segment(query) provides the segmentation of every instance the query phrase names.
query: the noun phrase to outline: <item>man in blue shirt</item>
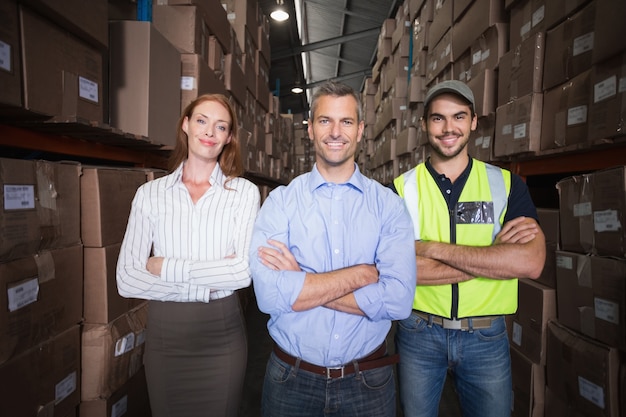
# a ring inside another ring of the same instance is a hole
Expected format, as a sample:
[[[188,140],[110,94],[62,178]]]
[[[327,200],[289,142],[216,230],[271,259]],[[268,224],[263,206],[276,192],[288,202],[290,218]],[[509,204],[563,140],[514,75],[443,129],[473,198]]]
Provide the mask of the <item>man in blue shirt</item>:
[[[262,416],[321,416],[330,411],[333,415],[391,417],[396,415],[395,385],[392,364],[397,362],[397,356],[388,356],[385,341],[393,320],[409,317],[416,280],[413,231],[411,219],[401,199],[388,188],[362,175],[354,160],[364,127],[359,97],[352,88],[342,84],[326,83],[313,95],[308,133],[316,151],[316,162],[311,172],[298,176],[288,185],[274,189],[261,207],[252,236],[250,259],[254,289],[260,310],[270,315],[268,328],[275,345],[267,366],[262,397]]]

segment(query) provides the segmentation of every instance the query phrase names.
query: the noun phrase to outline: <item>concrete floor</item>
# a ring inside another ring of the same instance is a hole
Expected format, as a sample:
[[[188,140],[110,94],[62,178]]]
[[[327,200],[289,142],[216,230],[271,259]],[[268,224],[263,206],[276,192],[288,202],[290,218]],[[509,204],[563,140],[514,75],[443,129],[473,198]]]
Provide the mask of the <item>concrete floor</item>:
[[[247,371],[244,386],[244,399],[240,408],[239,417],[260,417],[260,409],[262,385],[267,361],[272,347],[272,341],[268,334],[266,325],[269,317],[258,310],[256,303],[253,298],[245,303],[245,312],[248,331],[248,360]],[[449,378],[444,390],[440,406],[439,417],[461,417],[457,398]],[[388,346],[393,350],[393,327],[388,338]],[[397,416],[402,417],[403,413],[399,410]]]

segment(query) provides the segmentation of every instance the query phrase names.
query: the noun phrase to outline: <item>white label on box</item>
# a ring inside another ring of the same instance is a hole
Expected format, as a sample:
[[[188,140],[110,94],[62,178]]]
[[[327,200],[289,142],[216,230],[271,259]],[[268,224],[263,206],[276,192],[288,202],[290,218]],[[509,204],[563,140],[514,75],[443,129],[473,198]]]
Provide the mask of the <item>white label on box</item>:
[[[573,268],[573,260],[571,257],[567,256],[557,256],[556,258],[556,262],[557,268],[572,270]]]
[[[181,90],[189,91],[193,91],[196,87],[195,77],[189,76],[182,76],[181,79]]]
[[[35,209],[35,200],[34,185],[12,185],[6,184],[4,187],[4,210]]]
[[[532,27],[531,28],[531,23],[530,21],[521,26],[520,31],[520,36],[524,39],[526,36],[530,31]]]
[[[568,109],[567,118],[567,126],[570,126],[580,124],[585,124],[587,121],[587,105],[581,105]]]
[[[481,61],[486,61],[490,56],[490,49],[486,49],[486,50],[482,52],[481,57]]]
[[[615,302],[608,300],[594,297],[594,305],[595,317],[617,325],[619,324],[619,304]]]
[[[604,391],[602,387],[595,384],[591,382],[580,376],[578,377],[579,393],[580,395],[590,401],[601,409],[605,409],[604,396]]]
[[[619,220],[618,212],[616,210],[612,210],[608,210],[598,211],[594,212],[594,228],[596,232],[608,232],[617,231],[621,229],[621,224]]]
[[[8,308],[10,312],[12,312],[37,301],[39,290],[39,283],[37,278],[31,278],[18,283],[18,284],[7,289],[8,303]]]
[[[8,44],[4,42],[0,41],[0,69],[7,70],[5,71],[11,72],[11,46]]]
[[[617,76],[612,76],[608,78],[599,82],[594,85],[594,95],[593,102],[596,103],[616,95],[617,83]]]
[[[79,77],[79,96],[82,98],[95,103],[99,103],[98,87],[97,83],[83,77]]]
[[[122,355],[132,350],[135,346],[135,336],[133,332],[132,332],[121,338],[116,341],[115,350],[114,356],[117,357]]]
[[[574,204],[573,209],[573,213],[574,217],[579,217],[588,216],[592,214],[592,207],[591,202],[583,202],[585,203],[580,203]]]
[[[523,330],[521,325],[514,321],[513,323],[512,334],[512,340],[516,345],[521,346],[522,342],[522,336]]]
[[[121,399],[112,405],[111,416],[112,417],[120,417],[127,413],[128,407],[128,396],[124,395]]]
[[[55,385],[55,404],[58,404],[70,395],[76,390],[77,384],[77,377],[76,372],[72,372],[65,378]]]
[[[511,124],[505,124],[507,125],[503,125],[502,130],[502,134],[505,135],[509,135],[512,133],[513,129]]]
[[[489,148],[491,141],[491,137],[489,136],[485,136],[483,142],[483,148],[485,149]]]
[[[542,6],[538,8],[535,12],[532,13],[532,26],[533,28],[539,24],[544,20],[545,16],[545,7],[543,4]]]
[[[475,139],[475,144],[474,146],[478,148],[482,147],[483,139],[483,137],[479,137]]]
[[[594,32],[591,32],[584,35],[578,37],[574,39],[573,44],[573,57],[581,54],[592,50],[594,45]]]
[[[525,122],[514,126],[513,138],[514,140],[526,138],[527,127]]]
[[[481,62],[481,55],[482,55],[481,51],[476,51],[472,56],[472,65],[475,65]]]

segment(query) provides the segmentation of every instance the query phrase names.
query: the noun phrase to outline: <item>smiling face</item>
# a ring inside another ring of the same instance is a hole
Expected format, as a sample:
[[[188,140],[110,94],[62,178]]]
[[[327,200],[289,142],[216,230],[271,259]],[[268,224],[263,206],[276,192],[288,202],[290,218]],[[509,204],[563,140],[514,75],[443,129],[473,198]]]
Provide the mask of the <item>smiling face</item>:
[[[429,110],[426,119],[422,121],[422,130],[426,133],[433,152],[432,158],[443,161],[447,160],[451,160],[459,156],[463,158],[468,158],[466,148],[472,131],[476,129],[477,120],[476,115],[472,116],[470,105],[455,94],[441,94],[431,101]]]
[[[357,149],[357,145],[361,140],[364,127],[364,123],[358,120],[358,102],[350,95],[343,96],[325,95],[318,98],[313,116],[308,128],[308,133],[314,145],[316,153],[316,161],[320,172],[324,173],[330,170],[344,169],[351,172],[354,168],[354,158]]]
[[[197,105],[190,117],[186,117],[183,122],[182,128],[188,137],[188,158],[191,159],[197,158],[206,162],[216,162],[225,145],[231,141],[231,127],[232,121],[228,110],[220,103],[216,101],[205,101]]]

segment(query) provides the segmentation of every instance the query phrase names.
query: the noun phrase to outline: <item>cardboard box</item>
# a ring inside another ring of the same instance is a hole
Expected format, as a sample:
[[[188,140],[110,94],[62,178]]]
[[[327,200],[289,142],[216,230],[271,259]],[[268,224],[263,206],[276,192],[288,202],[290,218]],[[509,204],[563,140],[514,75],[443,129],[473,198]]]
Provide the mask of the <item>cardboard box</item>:
[[[232,51],[231,26],[227,17],[226,11],[222,5],[222,2],[217,2],[201,0],[158,0],[153,2],[154,5],[163,6],[161,5],[182,6],[191,7],[196,6],[202,9],[203,20],[204,22],[202,31],[208,34],[215,35],[228,54]],[[153,11],[158,8],[153,6]]]
[[[20,0],[21,3],[27,5],[31,8],[79,38],[91,44],[98,49],[106,50],[108,46],[108,4],[107,0],[90,0],[88,3],[83,0],[66,0],[62,1],[52,0]]]
[[[78,245],[72,247],[43,252],[35,255],[7,262],[0,263],[0,288],[4,288],[0,302],[0,364],[25,352],[29,349],[59,334],[81,322],[83,309],[83,276],[82,263],[83,257],[82,246]]]
[[[546,259],[544,267],[540,277],[535,281],[551,288],[556,288],[556,251],[560,249],[560,239],[559,210],[557,209],[537,208],[539,223],[544,233],[546,241]]]
[[[80,165],[76,163],[62,163],[43,161],[31,161],[0,158],[0,194],[3,204],[3,209],[0,214],[0,261],[7,261],[31,255],[40,250],[59,248],[80,244],[80,223],[78,219],[80,207],[80,190],[79,185]]]
[[[506,14],[503,8],[502,1],[498,0],[475,0],[464,14],[454,26],[452,42],[453,56],[459,56],[465,51],[470,48],[471,44],[483,34],[488,31],[489,28],[497,23],[507,22]],[[507,43],[503,50],[505,52],[508,48],[508,41]]]
[[[443,35],[439,43],[429,49],[428,51],[426,79],[427,84],[432,83],[438,75],[454,62],[454,58],[452,46],[452,29]]]
[[[501,58],[508,50],[508,38],[509,34],[508,25],[504,23],[495,23],[484,32],[471,44],[469,49],[471,58],[471,65],[470,70],[472,77],[476,74],[480,74],[485,69],[496,70]]]
[[[624,35],[623,25],[626,20],[626,3],[621,1],[615,2],[595,1],[594,40],[594,46],[592,54],[592,62],[595,64],[599,63],[626,50],[626,37]]]
[[[171,103],[180,103],[181,56],[178,51],[150,22],[136,21],[112,21],[110,25],[110,124],[125,132],[147,137],[152,143],[174,147],[176,134],[176,125],[180,116],[180,107]]]
[[[222,94],[228,97],[230,95],[227,91],[222,81],[217,77],[215,72],[203,61],[200,55],[194,54],[181,54],[181,70],[182,74],[181,79],[181,101],[180,114],[182,114],[186,107],[195,99],[202,94],[211,93],[217,93]]]
[[[624,278],[626,274],[626,260],[621,260],[573,253],[569,252],[557,251],[557,258],[558,318],[560,323],[576,331],[610,346],[623,349],[626,347],[626,331],[624,327],[626,320],[626,282]]]
[[[116,269],[121,243],[118,243],[104,247],[84,247],[84,319],[86,323],[95,324],[106,324],[113,321],[122,315],[141,304],[144,300],[121,297],[118,292],[116,281]]]
[[[414,127],[407,127],[398,134],[396,141],[396,156],[413,153],[417,146],[418,134],[418,129]]]
[[[623,83],[626,78],[626,51],[597,64],[592,67],[589,120],[589,130],[588,135],[591,142],[609,138],[623,137],[626,133],[624,127],[624,120],[626,120],[626,90]]]
[[[205,63],[209,63],[209,43],[210,32],[206,29],[208,16],[204,10],[200,7],[189,5],[174,6],[164,5],[154,5],[152,17],[153,26],[182,54],[196,54],[200,55]]]
[[[557,182],[556,186],[559,196],[559,205],[560,221],[559,225],[560,233],[560,242],[562,250],[583,253],[591,253],[594,246],[594,225],[592,205],[592,188],[590,174],[567,177]]]
[[[544,413],[545,367],[532,362],[514,348],[510,351],[511,357],[512,390],[513,394],[511,417],[543,417]]]
[[[554,395],[563,401],[567,408],[565,413],[548,415],[563,415],[572,416],[576,415],[574,410],[584,416],[619,417],[618,404],[618,385],[619,357],[618,350],[592,340],[570,330],[556,322],[549,322],[548,332],[547,386]]]
[[[544,93],[544,100],[541,133],[541,150],[546,150],[572,146],[585,147],[588,143],[588,115],[591,102],[590,94],[591,88],[591,71],[587,70],[571,79],[567,82]]]
[[[568,81],[577,75],[591,68],[592,58],[592,52],[595,44],[594,35],[595,1],[590,4],[567,20],[546,33],[543,88],[547,90]]]
[[[518,45],[524,40],[538,33],[546,31],[545,18],[545,11],[547,0],[525,0],[518,1],[510,7],[504,6],[509,9],[510,19],[510,49],[514,49]]]
[[[432,23],[429,28],[429,49],[435,47],[439,42],[445,33],[449,31],[452,26],[453,20],[453,0],[438,0],[434,2]]]
[[[33,112],[50,117],[58,121],[81,119],[89,122],[102,123],[104,116],[103,94],[108,90],[106,80],[103,74],[104,64],[103,52],[48,20],[24,7],[20,8],[24,107]]]
[[[496,113],[496,122],[494,152],[494,156],[498,157],[526,153],[533,153],[539,151],[541,134],[541,122],[543,103],[543,94],[534,93],[519,98],[497,108]]]
[[[496,112],[496,97],[497,79],[495,71],[491,69],[485,69],[483,70],[472,71],[473,77],[466,83],[474,93],[475,103],[475,107],[474,109],[478,117],[487,116]]]
[[[107,324],[95,324],[85,323],[82,333],[82,360],[81,401],[87,401],[108,398],[117,391],[134,375],[143,367],[143,361],[145,334],[148,311],[148,304],[145,300],[141,305]]]
[[[0,107],[9,106],[22,107],[22,82],[20,54],[20,37],[18,13],[18,6],[16,0],[8,0],[0,3],[0,91],[2,91],[0,98]]]
[[[532,36],[513,47],[500,58],[498,69],[498,100],[497,105],[501,106],[517,98],[533,93],[541,93],[542,91],[545,46],[544,45],[545,36],[543,31]]]
[[[85,247],[104,247],[122,242],[126,229],[133,199],[139,186],[146,182],[146,176],[142,171],[122,168],[84,166],[81,181],[81,216],[80,214],[82,240]]]
[[[603,256],[614,256],[622,258],[626,258],[626,165],[597,171],[591,174],[592,178],[592,201],[594,232],[594,253]]]
[[[80,328],[77,323],[55,336],[34,347],[12,360],[0,366],[0,379],[3,383],[0,392],[0,416],[72,416],[80,401]]]
[[[561,23],[568,18],[569,18],[577,11],[589,1],[587,0],[551,0],[546,2],[545,7],[545,25],[546,29],[550,29]]]
[[[527,279],[520,279],[518,293],[518,309],[512,319],[512,326],[508,329],[511,345],[534,363],[545,366],[546,358],[546,332],[548,321],[557,319],[556,294],[554,289]]]
[[[477,129],[471,134],[469,143],[468,144],[468,151],[471,157],[478,159],[485,162],[493,161],[493,147],[495,128],[495,112],[487,116],[478,117]]]
[[[106,398],[90,400],[91,401],[81,401],[80,406],[80,416],[96,417],[139,416],[150,416],[151,412],[145,376],[145,370],[143,367],[133,375],[123,386]]]

